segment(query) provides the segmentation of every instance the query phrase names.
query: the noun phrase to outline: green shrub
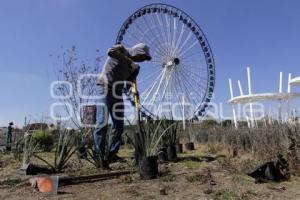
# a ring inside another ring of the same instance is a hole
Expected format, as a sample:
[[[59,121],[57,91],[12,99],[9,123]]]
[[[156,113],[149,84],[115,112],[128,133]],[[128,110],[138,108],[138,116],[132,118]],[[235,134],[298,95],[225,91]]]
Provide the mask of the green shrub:
[[[71,157],[72,157],[76,150],[76,148],[74,148],[74,131],[65,129],[65,130],[60,131],[59,136],[59,137],[55,143],[54,152],[54,159],[52,163],[48,161],[42,157],[36,154],[33,156],[42,161],[47,165],[50,167],[53,172],[59,172],[57,173],[63,172],[63,171],[67,166],[67,164]]]
[[[52,148],[54,144],[54,139],[50,131],[44,130],[39,130],[33,133],[33,137],[37,142],[39,148],[44,151],[50,151]]]

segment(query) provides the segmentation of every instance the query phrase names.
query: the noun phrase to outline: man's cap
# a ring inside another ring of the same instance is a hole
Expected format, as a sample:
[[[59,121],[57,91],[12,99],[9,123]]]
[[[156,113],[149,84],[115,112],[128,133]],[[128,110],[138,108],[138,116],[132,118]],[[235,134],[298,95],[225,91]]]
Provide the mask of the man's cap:
[[[127,49],[130,55],[133,56],[140,55],[144,55],[146,56],[146,60],[148,60],[148,62],[152,58],[150,54],[149,48],[146,44],[142,43],[139,43],[137,44],[132,47]]]

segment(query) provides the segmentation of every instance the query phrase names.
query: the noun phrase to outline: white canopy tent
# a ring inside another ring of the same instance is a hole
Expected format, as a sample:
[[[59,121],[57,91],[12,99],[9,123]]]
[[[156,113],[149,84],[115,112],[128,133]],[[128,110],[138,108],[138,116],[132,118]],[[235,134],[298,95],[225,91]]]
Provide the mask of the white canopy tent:
[[[233,104],[243,104],[257,102],[265,101],[278,100],[278,101],[285,100],[293,99],[299,97],[300,97],[300,93],[261,93],[259,94],[254,94],[239,96],[231,98],[228,102],[228,103]]]
[[[295,78],[289,80],[289,84],[293,86],[300,86],[300,75],[299,77],[295,77]]]
[[[289,102],[287,103],[289,108],[289,103],[290,100],[295,98],[300,97],[300,93],[291,93],[291,86],[296,85],[300,85],[300,77],[293,78],[292,80],[291,75],[292,74],[289,74],[288,81],[288,85],[287,92],[283,92],[282,90],[283,86],[283,74],[284,73],[280,72],[279,87],[279,92],[277,93],[259,93],[253,94],[252,91],[251,80],[250,67],[247,67],[248,94],[244,95],[241,84],[240,80],[238,80],[238,84],[240,95],[235,97],[234,98],[233,91],[232,81],[233,80],[229,79],[229,83],[230,93],[231,99],[227,102],[232,105],[234,124],[237,129],[238,127],[237,118],[237,114],[235,106],[241,104],[249,104],[250,108],[250,120],[246,115],[246,118],[248,122],[248,126],[251,127],[255,127],[256,125],[255,116],[254,116],[252,104],[257,102],[272,101],[278,101],[281,103],[285,101]],[[278,117],[281,119],[281,106],[280,104]]]

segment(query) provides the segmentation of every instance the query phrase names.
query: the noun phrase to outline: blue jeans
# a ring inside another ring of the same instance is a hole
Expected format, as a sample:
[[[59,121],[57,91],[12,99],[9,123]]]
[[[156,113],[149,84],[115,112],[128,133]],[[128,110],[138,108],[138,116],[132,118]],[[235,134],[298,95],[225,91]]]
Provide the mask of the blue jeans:
[[[108,135],[109,139],[108,142],[109,152],[110,156],[111,156],[117,153],[121,144],[121,136],[123,132],[124,124],[124,107],[122,95],[122,91],[116,91],[117,96],[113,96],[113,92],[110,88],[105,92],[104,86],[101,86],[97,89],[99,90],[98,95],[101,95],[101,98],[98,100],[97,105],[96,127],[93,134],[94,140],[95,149],[97,153],[103,153],[105,149],[105,143],[108,126],[108,120],[110,115],[112,123],[112,128]]]

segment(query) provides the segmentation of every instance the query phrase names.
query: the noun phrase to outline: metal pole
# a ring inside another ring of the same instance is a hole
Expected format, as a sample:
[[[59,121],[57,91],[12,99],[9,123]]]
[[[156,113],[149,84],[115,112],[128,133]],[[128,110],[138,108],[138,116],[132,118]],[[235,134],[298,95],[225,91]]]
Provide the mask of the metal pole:
[[[141,120],[140,116],[140,112],[139,97],[138,92],[136,79],[135,81],[134,79],[132,87],[132,91],[134,96],[134,100],[136,112],[137,126],[139,134],[141,134],[141,129],[140,122],[141,124],[140,120]]]
[[[244,95],[241,84],[240,80],[238,80],[238,85],[241,97],[242,96]]]
[[[234,105],[232,105],[233,116],[235,128],[239,128],[238,127],[236,116],[236,111]],[[230,90],[231,100],[233,97],[233,92],[232,81],[233,80],[229,79],[229,86]]]
[[[290,83],[292,78],[292,74],[290,72],[288,75],[288,85],[287,92],[290,93],[291,93],[291,87]]]
[[[291,87],[290,82],[292,78],[292,74],[290,72],[288,75],[288,84],[287,93],[291,93]],[[290,107],[291,101],[289,98],[287,101],[287,107],[288,117],[287,115],[288,119],[289,121],[291,117],[291,115],[290,111],[291,113]]]
[[[280,124],[283,120],[282,119],[282,100],[279,100],[279,105],[278,116],[278,120]],[[284,73],[280,72],[279,85],[279,93],[282,93],[282,78],[283,74]]]
[[[283,72],[280,72],[280,76],[279,85],[279,93],[282,93],[282,86],[283,76]]]
[[[242,87],[240,80],[238,80],[238,85],[241,97],[242,96],[244,95]],[[249,122],[249,119],[246,115],[247,124],[250,129],[251,125]]]
[[[183,104],[182,103],[183,107],[182,105],[183,109],[183,114],[182,118],[183,124],[183,130],[185,130],[185,112],[184,105],[185,107],[184,103],[185,105],[184,96],[182,96],[182,100]]]
[[[248,87],[248,92],[250,96],[252,93],[251,79],[250,68],[251,67],[247,67],[247,71]],[[251,102],[250,105],[250,114],[251,126],[253,129],[254,125],[254,121],[253,110],[253,106]]]

